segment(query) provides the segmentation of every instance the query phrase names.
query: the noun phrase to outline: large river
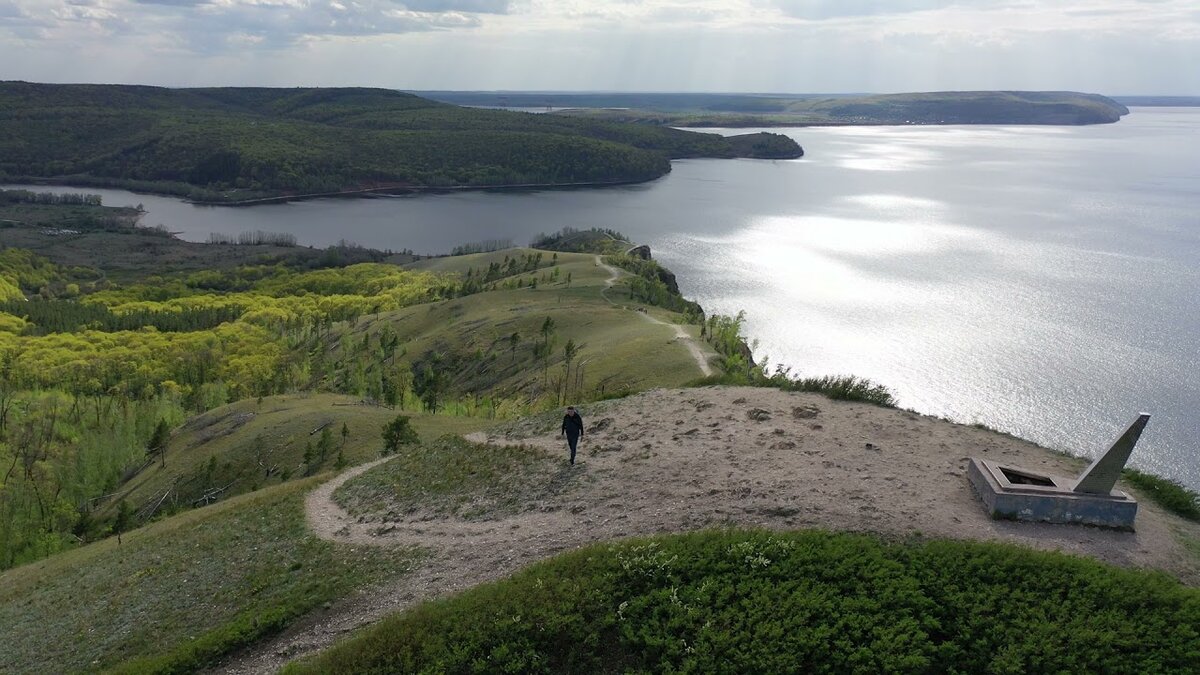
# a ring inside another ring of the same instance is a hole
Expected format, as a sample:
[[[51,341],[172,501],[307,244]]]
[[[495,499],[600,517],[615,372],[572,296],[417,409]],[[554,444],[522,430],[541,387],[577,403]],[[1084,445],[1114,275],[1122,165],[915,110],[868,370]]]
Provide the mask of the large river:
[[[1103,450],[1143,409],[1154,416],[1132,463],[1200,488],[1200,134],[1200,109],[1137,109],[1118,124],[1087,127],[880,127],[783,130],[805,146],[807,157],[797,161],[699,160],[676,162],[672,174],[646,185],[599,190],[454,194],[387,199],[325,200],[247,208],[195,207],[173,199],[98,189],[108,205],[145,204],[144,225],[163,224],[190,240],[254,229],[294,233],[304,244],[325,245],[343,238],[374,247],[442,253],[461,243],[501,237],[525,244],[534,234],[569,227],[611,227],[653,247],[655,257],[677,272],[683,292],[716,313],[746,310],[748,335],[758,342],[756,353],[804,374],[853,373],[887,384],[905,407],[963,422],[979,422],[1061,450],[1093,454]]]

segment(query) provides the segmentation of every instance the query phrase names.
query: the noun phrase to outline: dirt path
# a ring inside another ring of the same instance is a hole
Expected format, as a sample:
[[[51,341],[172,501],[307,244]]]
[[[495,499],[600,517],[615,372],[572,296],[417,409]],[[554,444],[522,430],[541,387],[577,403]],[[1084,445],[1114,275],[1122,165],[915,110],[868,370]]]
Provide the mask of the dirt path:
[[[430,559],[394,584],[351,599],[234,659],[222,672],[272,672],[291,658],[326,647],[346,632],[421,601],[505,576],[522,567],[573,547],[625,537],[729,526],[780,529],[816,528],[874,532],[889,537],[928,537],[1004,541],[1098,558],[1122,566],[1160,568],[1193,585],[1200,584],[1200,561],[1181,544],[1180,534],[1200,539],[1200,524],[1186,522],[1144,501],[1140,504],[1136,532],[1115,532],[1098,528],[994,521],[985,514],[965,476],[966,459],[974,455],[1073,476],[1082,464],[1018,439],[907,412],[767,389],[714,387],[701,389],[657,390],[618,400],[583,407],[591,429],[581,445],[581,463],[567,467],[562,443],[551,430],[522,426],[503,436],[472,435],[472,440],[501,444],[520,442],[561,454],[564,460],[551,480],[569,479],[569,487],[544,500],[531,501],[524,513],[489,521],[466,521],[417,513],[395,521],[354,519],[330,499],[335,487],[379,462],[350,470],[312,493],[305,504],[309,522],[320,537],[350,545],[419,545],[430,551]]]
[[[676,339],[682,342],[688,349],[700,370],[705,377],[713,376],[714,372],[703,350],[697,340],[687,333],[683,326],[663,321],[654,317],[643,311],[639,311],[638,314],[647,321],[673,329]],[[596,264],[609,272],[610,276],[605,282],[605,288],[602,292],[603,297],[612,305],[617,306],[617,304],[607,296],[607,290],[613,287],[623,273],[620,269],[603,262],[602,257],[597,255],[595,259]]]

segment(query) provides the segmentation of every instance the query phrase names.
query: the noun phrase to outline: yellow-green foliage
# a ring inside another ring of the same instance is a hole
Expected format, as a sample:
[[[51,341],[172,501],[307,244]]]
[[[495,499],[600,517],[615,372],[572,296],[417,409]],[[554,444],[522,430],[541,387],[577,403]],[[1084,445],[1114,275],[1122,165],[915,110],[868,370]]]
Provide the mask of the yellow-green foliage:
[[[209,331],[186,333],[164,333],[151,328],[113,333],[90,331],[33,336],[19,336],[0,332],[0,352],[20,353],[13,366],[15,380],[25,386],[68,389],[88,393],[110,393],[114,390],[137,396],[155,392],[167,381],[193,381],[198,384],[216,379],[223,380],[234,394],[250,395],[271,390],[286,351],[275,334],[261,327],[243,324],[225,324]],[[192,373],[202,369],[211,371],[207,378],[192,378]]]
[[[19,334],[26,327],[27,323],[24,319],[4,312],[0,312],[0,333],[6,333]],[[2,286],[3,278],[0,278],[0,286]]]
[[[167,380],[191,387],[218,380],[226,384],[234,398],[280,391],[296,381],[298,366],[289,366],[280,329],[346,319],[365,314],[397,309],[432,298],[455,283],[445,274],[407,270],[387,264],[366,263],[343,268],[298,273],[283,267],[245,267],[230,271],[207,271],[176,279],[152,278],[143,283],[95,292],[82,302],[102,305],[118,315],[139,312],[177,313],[223,307],[237,307],[242,313],[239,321],[192,332],[159,332],[153,326],[134,331],[108,332],[93,330],[37,336],[16,334],[26,327],[22,318],[9,315],[0,316],[0,351],[21,355],[16,364],[15,380],[25,386],[56,387],[91,393],[108,392],[115,387],[125,394],[141,395],[155,391]],[[31,258],[8,251],[3,252],[21,264]],[[22,268],[37,271],[42,267],[26,265]]]
[[[24,297],[20,292],[19,287],[35,289],[48,285],[62,278],[56,266],[44,258],[24,249],[9,248],[0,250],[0,279],[5,279],[0,284],[0,300],[19,299]],[[11,290],[6,290],[6,284],[16,288],[16,296],[10,296]]]
[[[11,279],[4,276],[0,276],[0,301],[17,301],[24,300],[25,296],[15,282]]]
[[[454,282],[445,275],[403,269],[392,265],[377,263],[363,263],[343,268],[296,272],[283,267],[244,267],[228,272],[212,270],[194,273],[183,279],[151,281],[121,289],[101,291],[88,296],[85,302],[103,304],[117,314],[141,311],[178,312],[197,309],[234,306],[244,308],[243,321],[268,325],[343,319],[364,314],[393,310],[435,297],[435,290],[452,286]]]

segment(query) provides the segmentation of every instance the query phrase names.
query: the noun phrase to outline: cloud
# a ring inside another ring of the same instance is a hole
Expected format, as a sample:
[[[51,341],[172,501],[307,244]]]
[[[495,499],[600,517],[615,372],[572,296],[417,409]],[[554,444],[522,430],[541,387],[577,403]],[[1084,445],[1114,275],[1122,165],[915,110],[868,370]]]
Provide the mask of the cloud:
[[[401,4],[408,10],[419,12],[461,12],[487,14],[507,14],[511,8],[511,0],[401,0]]]
[[[965,3],[954,0],[898,0],[882,2],[875,0],[769,0],[776,7],[787,16],[811,20],[822,20],[836,18],[902,14],[914,12],[940,9],[959,4],[989,5],[1003,4],[996,2],[981,2]]]
[[[134,32],[145,36],[147,47],[170,51],[182,50],[207,53],[255,48],[278,49],[307,41],[334,38],[353,38],[478,28],[482,23],[481,16],[509,13],[511,0],[0,0],[0,36],[5,28],[14,33],[19,20],[41,28],[36,34],[27,31],[23,37],[62,41],[87,40],[87,31],[102,35]]]

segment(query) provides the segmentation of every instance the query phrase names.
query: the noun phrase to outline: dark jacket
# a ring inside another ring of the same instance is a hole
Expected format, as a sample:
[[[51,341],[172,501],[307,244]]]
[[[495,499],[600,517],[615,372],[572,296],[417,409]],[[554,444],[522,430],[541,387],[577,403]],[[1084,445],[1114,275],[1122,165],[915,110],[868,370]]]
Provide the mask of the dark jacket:
[[[584,424],[581,416],[577,413],[574,415],[564,415],[562,426],[562,432],[574,436],[583,435],[584,429]]]

